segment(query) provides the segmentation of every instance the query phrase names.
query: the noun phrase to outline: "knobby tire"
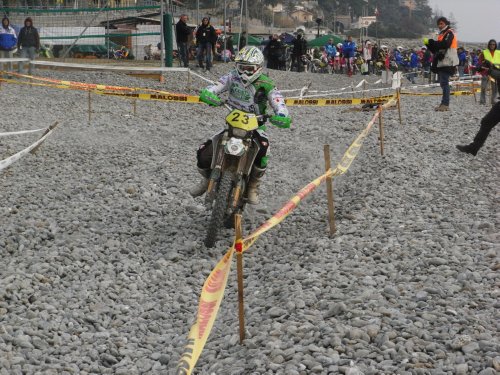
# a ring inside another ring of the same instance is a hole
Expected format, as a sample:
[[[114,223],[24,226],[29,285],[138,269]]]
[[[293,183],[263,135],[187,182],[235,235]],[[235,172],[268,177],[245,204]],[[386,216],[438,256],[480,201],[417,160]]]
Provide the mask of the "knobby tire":
[[[214,246],[219,232],[224,226],[224,221],[232,188],[232,177],[230,173],[225,173],[222,177],[219,183],[217,192],[216,193],[214,205],[213,205],[211,218],[208,227],[205,242],[205,246],[209,248]]]

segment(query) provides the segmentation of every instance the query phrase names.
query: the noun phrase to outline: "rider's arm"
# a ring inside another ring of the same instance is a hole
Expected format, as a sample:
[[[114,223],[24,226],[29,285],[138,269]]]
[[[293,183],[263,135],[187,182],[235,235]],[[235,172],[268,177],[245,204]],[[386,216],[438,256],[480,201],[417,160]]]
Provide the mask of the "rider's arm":
[[[230,85],[233,72],[231,72],[221,77],[218,82],[211,86],[207,87],[207,90],[217,95],[229,90]]]
[[[285,100],[280,92],[277,88],[273,88],[268,95],[268,100],[275,114],[275,115],[270,117],[270,122],[274,125],[281,128],[289,128],[292,121],[289,115],[289,113],[285,103]]]

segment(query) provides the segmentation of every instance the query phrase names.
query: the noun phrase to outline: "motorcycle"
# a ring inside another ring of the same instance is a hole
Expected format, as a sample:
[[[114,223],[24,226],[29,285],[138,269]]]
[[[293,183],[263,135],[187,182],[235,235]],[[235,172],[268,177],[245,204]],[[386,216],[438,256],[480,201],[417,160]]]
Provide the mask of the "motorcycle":
[[[249,113],[233,108],[226,104],[227,108],[231,111],[225,118],[226,128],[223,132],[216,135],[212,139],[213,150],[210,176],[205,201],[207,208],[211,209],[211,217],[208,225],[206,237],[204,242],[206,247],[213,247],[216,241],[218,233],[222,227],[230,228],[234,227],[234,215],[243,212],[247,199],[247,188],[253,164],[259,150],[259,142],[252,137],[254,131],[264,124],[271,115],[257,115],[253,113]]]

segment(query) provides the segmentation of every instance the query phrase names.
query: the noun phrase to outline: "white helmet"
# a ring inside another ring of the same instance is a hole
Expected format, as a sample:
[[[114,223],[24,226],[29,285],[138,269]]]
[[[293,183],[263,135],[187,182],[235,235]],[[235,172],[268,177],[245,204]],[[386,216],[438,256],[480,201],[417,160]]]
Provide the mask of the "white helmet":
[[[241,79],[245,85],[248,85],[257,79],[261,73],[262,69],[263,69],[264,57],[260,49],[254,46],[244,46],[238,53],[235,58],[236,68],[238,74]]]

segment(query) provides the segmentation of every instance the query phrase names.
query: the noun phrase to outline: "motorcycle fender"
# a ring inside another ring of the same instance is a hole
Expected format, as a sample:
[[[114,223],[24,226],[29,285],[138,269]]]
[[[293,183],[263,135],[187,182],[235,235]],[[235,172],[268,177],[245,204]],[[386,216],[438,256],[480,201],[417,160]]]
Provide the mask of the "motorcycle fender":
[[[225,131],[212,136],[212,143],[213,151],[212,156],[211,169],[214,169],[218,162],[218,160],[224,153],[224,149],[221,144],[223,138],[226,133]]]

